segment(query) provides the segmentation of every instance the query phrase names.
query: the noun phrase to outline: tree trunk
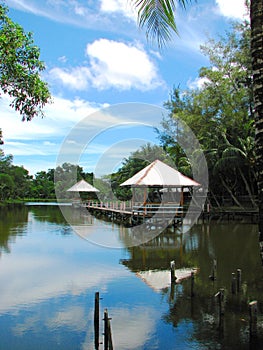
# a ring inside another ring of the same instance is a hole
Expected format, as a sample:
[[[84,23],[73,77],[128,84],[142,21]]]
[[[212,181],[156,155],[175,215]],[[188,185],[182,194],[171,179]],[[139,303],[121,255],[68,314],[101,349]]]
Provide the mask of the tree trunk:
[[[257,208],[255,207],[257,207],[256,201],[255,203],[254,197],[252,193],[251,189],[247,180],[244,174],[240,168],[239,166],[238,168],[239,172],[242,179],[245,185],[246,190],[248,194],[253,207]]]
[[[220,178],[223,185],[227,191],[230,195],[232,199],[234,202],[238,207],[243,208],[242,204],[240,203],[233,193],[231,189],[227,184],[223,178],[223,177],[219,175]]]
[[[263,0],[251,0],[250,7],[251,35],[251,53],[252,59],[253,81],[254,108],[255,126],[255,141],[256,151],[257,173],[258,194],[259,206],[259,237],[262,263],[263,266],[263,253],[262,249],[263,241],[263,55],[262,57],[263,49]]]

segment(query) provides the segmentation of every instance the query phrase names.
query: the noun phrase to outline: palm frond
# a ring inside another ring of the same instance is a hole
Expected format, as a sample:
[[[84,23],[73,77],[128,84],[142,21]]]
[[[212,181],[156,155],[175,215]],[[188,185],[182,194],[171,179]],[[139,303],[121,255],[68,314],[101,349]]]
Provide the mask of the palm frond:
[[[178,36],[178,32],[175,20],[175,16],[176,8],[174,0],[130,0],[134,5],[138,15],[138,21],[139,27],[143,28],[146,27],[146,34],[147,40],[154,42],[156,40],[159,47],[163,47],[172,37],[172,33],[176,33]],[[179,3],[181,6],[185,8],[187,3],[192,1],[190,0],[180,0]]]

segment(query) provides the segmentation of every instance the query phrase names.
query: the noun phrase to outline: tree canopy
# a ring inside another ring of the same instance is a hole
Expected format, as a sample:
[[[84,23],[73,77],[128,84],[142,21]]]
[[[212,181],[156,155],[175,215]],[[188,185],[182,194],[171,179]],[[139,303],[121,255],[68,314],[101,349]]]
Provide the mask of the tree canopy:
[[[3,92],[12,98],[11,106],[22,115],[22,120],[29,120],[38,115],[43,116],[43,108],[46,103],[50,102],[51,98],[47,83],[42,80],[40,74],[45,69],[45,65],[40,59],[40,49],[34,44],[32,32],[26,33],[22,27],[18,24],[13,22],[7,15],[8,11],[7,7],[1,4],[0,7],[0,86]]]

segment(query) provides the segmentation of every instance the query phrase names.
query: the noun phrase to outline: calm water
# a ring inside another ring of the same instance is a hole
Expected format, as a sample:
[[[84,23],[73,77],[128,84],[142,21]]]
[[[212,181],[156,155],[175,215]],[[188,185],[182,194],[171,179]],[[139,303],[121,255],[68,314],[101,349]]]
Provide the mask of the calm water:
[[[90,236],[86,239],[79,237],[66,222],[57,206],[33,205],[0,209],[0,349],[9,350],[57,350],[94,349],[93,317],[95,292],[100,291],[100,317],[102,321],[104,308],[108,309],[112,327],[114,348],[120,350],[131,349],[176,349],[181,350],[198,349],[263,349],[263,278],[259,255],[257,227],[250,223],[217,222],[196,224],[189,233],[182,236],[169,230],[145,245],[125,248],[129,229],[94,218],[67,207],[78,223],[80,219],[89,227]],[[171,259],[176,261],[176,269],[187,268],[199,268],[195,278],[195,296],[191,298],[191,282],[189,278],[171,286],[169,280],[169,268]],[[258,324],[257,337],[249,337],[248,301],[258,300]],[[226,297],[225,314],[219,325],[218,306],[214,296],[220,288],[224,288]],[[242,269],[242,285],[240,293],[233,295],[231,291],[231,273],[238,269]],[[107,248],[91,242],[99,235],[118,244],[119,248]],[[217,258],[217,278],[214,282],[210,280],[212,261]],[[100,341],[103,342],[103,324],[101,320]]]

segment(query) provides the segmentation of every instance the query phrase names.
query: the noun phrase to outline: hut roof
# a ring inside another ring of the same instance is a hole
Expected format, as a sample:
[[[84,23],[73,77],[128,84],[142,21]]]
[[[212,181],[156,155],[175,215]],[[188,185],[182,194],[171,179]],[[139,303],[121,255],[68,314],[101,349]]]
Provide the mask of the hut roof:
[[[180,173],[180,172],[164,163],[159,160],[155,160],[155,161],[137,173],[132,177],[121,184],[121,186],[130,186],[134,187],[141,186],[153,186],[174,187],[181,187],[200,186],[199,183],[191,179]]]
[[[99,192],[99,190],[94,187],[84,180],[81,180],[78,182],[67,190],[67,191],[74,192]]]
[[[169,270],[150,270],[146,271],[141,271],[136,273],[136,275],[140,278],[149,286],[154,290],[156,291],[160,291],[165,288],[169,287],[171,284],[171,271]],[[192,272],[196,273],[199,271],[195,268],[182,268],[180,269],[176,269],[175,272],[176,279],[176,283],[180,283],[185,279],[190,277]]]

